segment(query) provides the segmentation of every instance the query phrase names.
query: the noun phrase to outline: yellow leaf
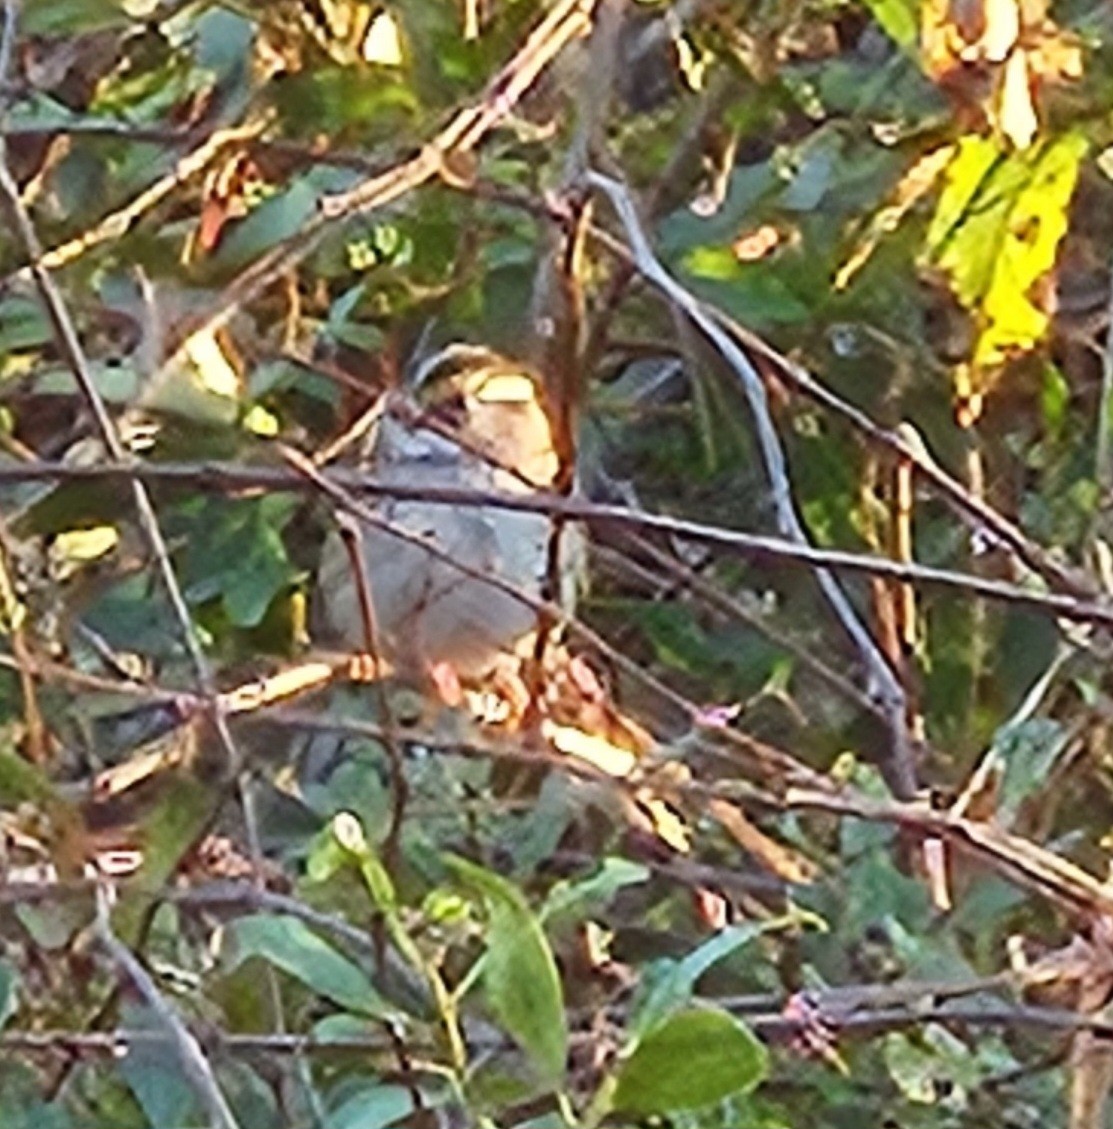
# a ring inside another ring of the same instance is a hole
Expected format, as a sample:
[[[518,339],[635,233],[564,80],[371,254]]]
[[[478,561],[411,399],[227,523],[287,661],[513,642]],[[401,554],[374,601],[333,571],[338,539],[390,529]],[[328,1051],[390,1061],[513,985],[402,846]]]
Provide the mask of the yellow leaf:
[[[209,424],[231,424],[238,416],[241,385],[240,378],[215,334],[210,331],[201,331],[189,337],[160,371],[155,374],[142,391],[138,407],[192,419]]]
[[[77,529],[59,533],[54,540],[50,550],[54,574],[58,580],[65,580],[75,575],[83,566],[100,558],[113,550],[119,542],[118,531],[110,524],[86,529]]]
[[[947,273],[956,298],[975,315],[982,330],[973,354],[972,388],[985,390],[985,372],[1014,355],[1032,349],[1046,333],[1049,317],[1032,299],[1037,284],[1054,265],[1067,222],[1067,212],[1087,143],[1081,135],[1072,133],[1022,152],[1009,152],[989,138],[964,137],[947,172],[947,181],[927,236],[928,261]]]
[[[690,830],[678,814],[663,801],[655,798],[644,798],[643,805],[651,818],[654,830],[661,840],[678,853],[683,854],[689,853],[691,846]]]
[[[984,59],[990,62],[1003,62],[1013,49],[1019,37],[1021,24],[1021,16],[1017,0],[984,0],[984,30],[980,42],[981,54]]]
[[[992,281],[981,306],[986,325],[973,353],[975,366],[996,365],[1013,352],[1030,349],[1046,334],[1050,316],[1031,301],[1030,293],[1037,282],[1054,266],[1059,246],[1067,227],[1067,210],[1076,184],[1079,165],[1087,143],[1080,137],[1067,135],[1042,152],[1024,189],[1017,195],[1008,218],[1007,230],[999,248]]]
[[[14,585],[5,565],[4,559],[0,557],[0,632],[9,634],[21,629],[27,618],[27,608],[19,598]]]
[[[184,349],[185,355],[192,364],[202,386],[207,390],[217,395],[234,398],[238,395],[240,382],[237,373],[228,360],[213,333],[202,332],[194,335],[185,342]]]
[[[678,35],[673,42],[676,50],[678,67],[690,89],[694,91],[699,91],[703,89],[708,65],[707,57],[697,52],[686,36]]]
[[[243,421],[243,428],[252,433],[265,438],[272,438],[278,435],[280,430],[279,422],[276,416],[261,405],[254,405],[245,415]]]
[[[1081,78],[1083,70],[1083,56],[1081,48],[1071,37],[1052,26],[1039,37],[1026,50],[1030,73],[1040,79],[1051,82],[1059,82]]]
[[[610,776],[617,778],[628,777],[637,765],[637,757],[631,752],[614,745],[600,737],[589,734],[570,726],[562,726],[547,720],[542,723],[542,734],[558,751],[585,761]]]
[[[350,44],[358,42],[359,33],[367,23],[370,12],[366,4],[354,3],[349,0],[320,0],[320,12],[331,36]]]
[[[531,403],[537,394],[536,386],[526,373],[506,373],[493,375],[484,380],[476,391],[476,399],[482,403],[516,404]]]
[[[1026,52],[1017,49],[1009,57],[1005,65],[1000,91],[996,116],[999,127],[1004,135],[1020,150],[1030,147],[1038,131],[1038,120],[1032,98]]]
[[[402,65],[403,61],[401,38],[396,20],[385,10],[377,14],[370,22],[362,46],[362,55],[365,61],[377,65],[389,67],[397,67]]]

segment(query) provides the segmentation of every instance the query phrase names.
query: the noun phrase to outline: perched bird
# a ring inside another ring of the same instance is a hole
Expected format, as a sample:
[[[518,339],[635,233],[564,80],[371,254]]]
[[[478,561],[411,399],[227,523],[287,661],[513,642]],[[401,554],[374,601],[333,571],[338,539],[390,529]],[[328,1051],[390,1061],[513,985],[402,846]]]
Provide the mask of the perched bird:
[[[480,678],[497,667],[501,656],[519,654],[532,645],[538,623],[534,602],[543,594],[556,527],[548,515],[481,505],[449,505],[379,496],[368,502],[384,525],[362,525],[362,549],[381,656],[402,672],[416,673],[446,666],[463,678]],[[414,487],[445,487],[523,495],[551,489],[560,468],[540,377],[530,369],[483,348],[454,344],[425,364],[414,380],[414,396],[394,393],[361,457],[378,482]],[[356,650],[365,650],[364,627],[351,559],[339,534],[332,533],[325,544],[318,578],[320,635],[337,640]],[[559,558],[564,604],[573,599],[580,556],[579,531],[567,524],[560,528]],[[525,600],[484,578],[493,577],[525,595]]]

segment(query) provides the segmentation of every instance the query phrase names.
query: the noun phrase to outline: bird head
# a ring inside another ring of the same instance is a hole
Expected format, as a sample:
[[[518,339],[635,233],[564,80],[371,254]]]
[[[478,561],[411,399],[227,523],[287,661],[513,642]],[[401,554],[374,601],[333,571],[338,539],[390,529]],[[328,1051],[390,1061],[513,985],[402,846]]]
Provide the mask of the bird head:
[[[422,410],[433,422],[457,435],[463,444],[526,479],[532,486],[550,487],[559,469],[542,377],[527,366],[482,347],[453,344],[425,363],[414,377],[415,395]]]

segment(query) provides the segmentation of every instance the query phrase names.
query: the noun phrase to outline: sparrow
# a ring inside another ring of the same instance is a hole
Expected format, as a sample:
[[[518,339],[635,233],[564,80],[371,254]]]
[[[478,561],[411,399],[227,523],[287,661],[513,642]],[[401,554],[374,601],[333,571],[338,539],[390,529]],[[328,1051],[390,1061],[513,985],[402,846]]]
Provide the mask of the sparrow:
[[[380,524],[361,523],[360,547],[373,611],[378,655],[399,672],[416,674],[447,666],[463,679],[480,679],[494,671],[505,656],[523,657],[532,648],[539,623],[535,602],[543,597],[555,544],[561,583],[560,602],[569,608],[574,598],[582,553],[579,530],[569,522],[559,526],[546,514],[510,510],[492,505],[450,505],[378,495],[368,502]],[[484,348],[456,343],[425,363],[415,377],[412,392],[390,392],[385,408],[361,455],[361,464],[380,484],[411,487],[448,487],[525,496],[553,489],[560,467],[542,379],[535,371]],[[367,649],[358,588],[350,554],[338,532],[326,538],[318,574],[319,634],[361,652]]]

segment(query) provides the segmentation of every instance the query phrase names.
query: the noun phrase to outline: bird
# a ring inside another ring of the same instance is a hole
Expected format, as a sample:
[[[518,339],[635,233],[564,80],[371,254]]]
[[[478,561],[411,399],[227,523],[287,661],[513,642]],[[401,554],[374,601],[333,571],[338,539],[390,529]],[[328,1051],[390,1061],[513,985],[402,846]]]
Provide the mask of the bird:
[[[417,675],[447,668],[463,679],[483,679],[507,659],[523,659],[536,641],[539,602],[545,593],[554,544],[557,552],[561,605],[571,609],[582,570],[582,534],[573,523],[556,523],[548,514],[511,510],[493,505],[442,504],[382,495],[367,501],[377,523],[361,522],[360,542],[379,654],[397,673]],[[360,457],[361,465],[383,486],[456,488],[526,497],[553,490],[561,471],[543,379],[533,369],[484,347],[456,343],[445,348],[420,367],[409,390],[389,393],[385,408]],[[350,555],[338,530],[326,537],[317,578],[319,634],[357,651],[367,650],[360,594]]]

